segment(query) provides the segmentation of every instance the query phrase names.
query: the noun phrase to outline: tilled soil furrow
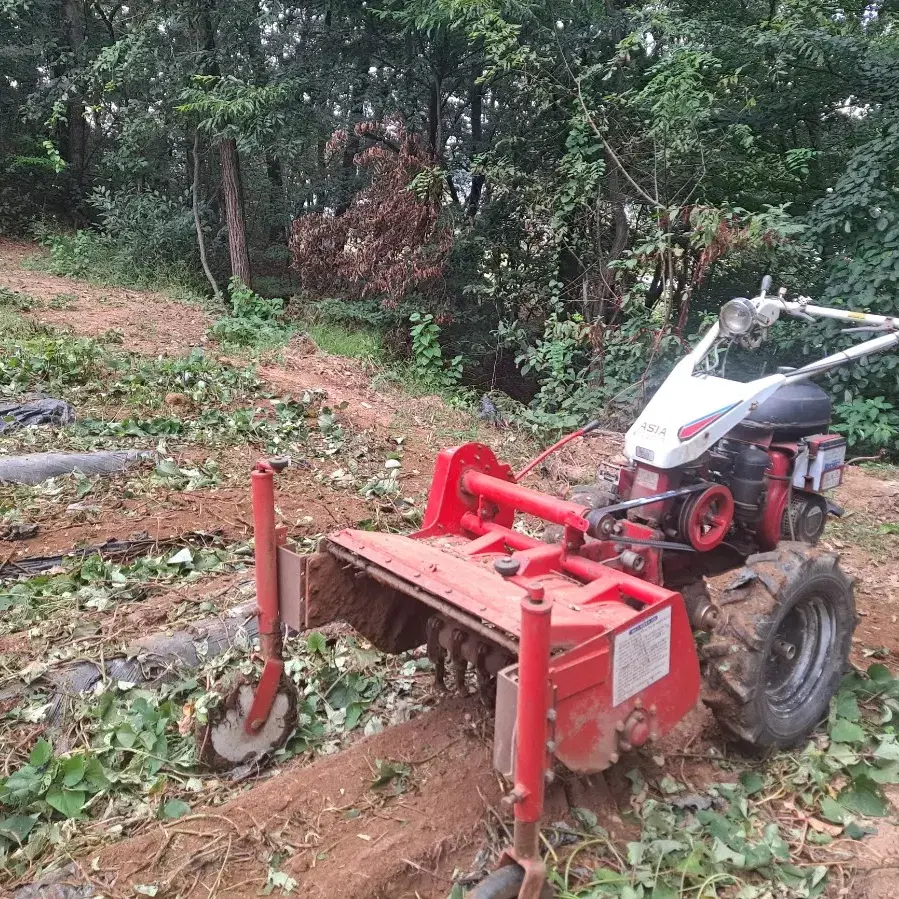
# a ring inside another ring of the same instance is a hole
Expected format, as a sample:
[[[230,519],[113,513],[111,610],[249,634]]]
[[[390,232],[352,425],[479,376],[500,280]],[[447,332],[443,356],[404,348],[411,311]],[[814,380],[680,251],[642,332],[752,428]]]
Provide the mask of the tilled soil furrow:
[[[112,887],[115,893],[131,894],[136,884],[154,884],[186,899],[210,896],[256,897],[274,869],[295,880],[294,894],[312,899],[364,899],[447,896],[455,863],[470,860],[486,807],[498,803],[501,788],[490,766],[489,748],[471,725],[482,713],[475,699],[451,699],[422,717],[366,738],[343,751],[306,765],[294,764],[225,805],[204,810],[102,850],[96,858],[81,859],[81,872],[90,872],[96,888]],[[398,762],[410,772],[374,789],[380,763]]]

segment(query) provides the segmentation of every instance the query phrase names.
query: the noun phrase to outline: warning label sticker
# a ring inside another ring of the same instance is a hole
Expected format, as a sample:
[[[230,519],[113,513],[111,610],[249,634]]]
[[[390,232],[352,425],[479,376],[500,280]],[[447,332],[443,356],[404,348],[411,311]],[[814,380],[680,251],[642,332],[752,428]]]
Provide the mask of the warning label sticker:
[[[617,706],[655,682],[668,675],[670,668],[671,620],[671,607],[668,606],[616,636],[614,646],[613,669],[613,706]]]

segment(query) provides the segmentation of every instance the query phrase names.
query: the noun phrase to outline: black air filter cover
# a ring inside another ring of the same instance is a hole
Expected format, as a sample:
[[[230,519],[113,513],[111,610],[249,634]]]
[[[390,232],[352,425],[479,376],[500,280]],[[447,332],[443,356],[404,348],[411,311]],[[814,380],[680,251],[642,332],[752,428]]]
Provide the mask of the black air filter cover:
[[[746,417],[745,421],[764,428],[772,430],[776,439],[791,439],[825,432],[831,420],[832,405],[830,395],[817,384],[810,382],[795,382],[781,387]]]

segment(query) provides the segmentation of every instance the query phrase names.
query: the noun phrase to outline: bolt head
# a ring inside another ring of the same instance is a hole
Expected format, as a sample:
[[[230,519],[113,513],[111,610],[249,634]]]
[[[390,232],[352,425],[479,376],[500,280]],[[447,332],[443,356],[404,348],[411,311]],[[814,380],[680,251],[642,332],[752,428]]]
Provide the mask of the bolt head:
[[[552,784],[555,780],[556,777],[554,771],[547,770],[544,774],[544,780],[547,785]]]
[[[614,764],[618,762],[620,757],[617,752],[612,752],[609,756],[609,763]]]
[[[503,577],[510,577],[516,575],[520,569],[521,565],[519,560],[511,556],[503,556],[494,562],[494,570]]]

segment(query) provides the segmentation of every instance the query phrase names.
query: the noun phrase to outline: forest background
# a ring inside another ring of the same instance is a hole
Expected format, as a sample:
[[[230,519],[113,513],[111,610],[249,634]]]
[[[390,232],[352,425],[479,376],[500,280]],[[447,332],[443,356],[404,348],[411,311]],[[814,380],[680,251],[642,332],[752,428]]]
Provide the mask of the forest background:
[[[264,342],[297,328],[377,361],[400,360],[419,386],[469,401],[487,392],[487,408],[538,432],[571,428],[600,413],[611,426],[624,424],[723,300],[754,293],[764,272],[794,295],[888,315],[899,315],[899,37],[895,2],[843,3],[826,0],[655,0],[387,0],[284,3],[261,0],[0,0],[0,232],[41,239],[56,273],[153,286],[210,298],[222,315],[217,334],[223,341]],[[863,451],[893,450],[899,430],[899,355],[870,358],[829,378],[839,428]],[[762,352],[733,364],[754,372],[824,354],[859,338],[829,326],[791,322],[778,323]]]

